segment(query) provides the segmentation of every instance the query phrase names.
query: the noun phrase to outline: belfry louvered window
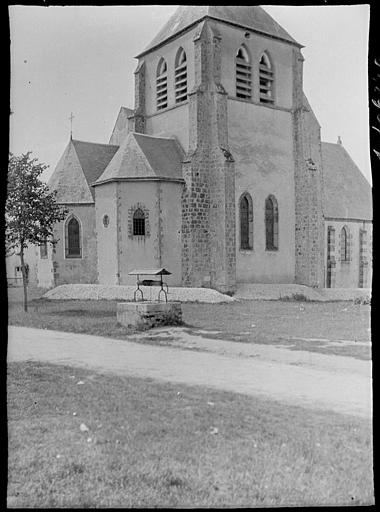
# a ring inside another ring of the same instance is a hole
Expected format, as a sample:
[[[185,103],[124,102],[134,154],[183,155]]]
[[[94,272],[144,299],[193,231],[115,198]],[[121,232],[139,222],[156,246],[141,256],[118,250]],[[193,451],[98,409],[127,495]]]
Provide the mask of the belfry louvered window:
[[[251,67],[249,55],[245,47],[241,46],[238,51],[236,55],[236,97],[246,99],[251,99],[252,93],[252,84]]]
[[[272,65],[268,56],[265,52],[260,59],[259,68],[259,73],[260,93],[259,97],[261,103],[274,103],[273,91],[274,75]]]
[[[271,195],[266,199],[265,204],[265,217],[266,239],[266,250],[278,250],[278,205],[277,201],[275,197]]]
[[[168,104],[167,97],[167,66],[166,61],[162,58],[159,63],[157,68],[156,89],[157,106],[157,110],[160,110],[166,108]]]
[[[180,48],[177,53],[175,64],[175,99],[176,103],[184,102],[187,98],[187,63],[186,54],[184,50]]]

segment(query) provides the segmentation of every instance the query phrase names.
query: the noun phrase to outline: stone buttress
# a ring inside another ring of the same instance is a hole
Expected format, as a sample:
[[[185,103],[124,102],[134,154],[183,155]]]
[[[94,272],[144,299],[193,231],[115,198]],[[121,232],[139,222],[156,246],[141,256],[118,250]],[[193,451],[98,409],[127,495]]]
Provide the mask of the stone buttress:
[[[142,59],[134,73],[135,77],[135,104],[134,113],[131,117],[132,123],[132,131],[139,133],[145,133],[145,96],[146,92],[145,67],[145,63]]]
[[[321,152],[320,132],[318,123],[311,115],[305,103],[302,87],[303,79],[303,58],[299,49],[293,49],[293,69],[294,73],[293,92],[293,132],[295,172],[294,178],[295,190],[295,283],[315,287],[324,287],[324,226],[322,205],[323,191],[323,176]]]
[[[203,286],[215,288],[223,292],[232,292],[236,288],[235,215],[235,170],[234,161],[228,147],[227,118],[227,94],[221,84],[221,61],[220,38],[211,21],[202,21],[194,38],[195,52],[195,86],[189,94],[189,150],[183,165],[183,175],[185,182],[182,199],[182,282],[184,286]]]

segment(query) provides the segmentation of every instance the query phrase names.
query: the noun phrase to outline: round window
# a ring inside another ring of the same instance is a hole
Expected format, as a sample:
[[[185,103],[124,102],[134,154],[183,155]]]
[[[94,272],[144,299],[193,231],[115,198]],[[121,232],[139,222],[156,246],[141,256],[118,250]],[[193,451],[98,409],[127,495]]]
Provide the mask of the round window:
[[[108,227],[109,223],[109,217],[108,215],[104,215],[103,219],[103,223],[104,227]]]

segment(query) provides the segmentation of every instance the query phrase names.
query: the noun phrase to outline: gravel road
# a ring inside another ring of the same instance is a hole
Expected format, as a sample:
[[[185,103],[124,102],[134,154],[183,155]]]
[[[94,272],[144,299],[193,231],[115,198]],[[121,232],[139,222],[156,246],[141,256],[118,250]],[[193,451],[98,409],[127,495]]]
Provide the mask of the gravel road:
[[[240,348],[238,343],[225,341],[219,346],[215,340],[203,341],[206,351],[201,350],[199,336],[186,335],[187,343],[197,345],[197,350],[183,350],[180,346],[174,347],[147,345],[130,341],[116,340],[95,336],[22,327],[8,326],[8,362],[31,360],[81,367],[114,374],[150,378],[193,385],[200,385],[250,395],[257,395],[305,407],[327,410],[364,417],[372,417],[372,362],[340,356],[315,354],[302,351],[288,351],[284,348],[270,347],[255,347],[248,352]],[[181,339],[181,329],[170,328],[170,335]]]

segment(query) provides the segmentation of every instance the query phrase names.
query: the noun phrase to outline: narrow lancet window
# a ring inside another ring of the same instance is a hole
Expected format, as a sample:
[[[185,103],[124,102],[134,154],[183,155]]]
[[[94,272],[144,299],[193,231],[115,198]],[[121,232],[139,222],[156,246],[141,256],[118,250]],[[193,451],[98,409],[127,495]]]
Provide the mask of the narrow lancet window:
[[[185,51],[181,47],[177,53],[175,64],[175,99],[176,103],[181,103],[187,99],[187,60]]]
[[[236,55],[235,61],[236,67],[236,97],[249,100],[252,96],[252,86],[251,67],[250,60],[248,52],[244,46],[241,46],[238,51]]]
[[[344,226],[341,231],[340,243],[341,255],[341,260],[342,262],[346,262],[350,260],[349,253],[349,238],[348,229]]]
[[[168,105],[167,92],[167,66],[166,61],[162,58],[159,63],[157,68],[156,89],[157,110],[165,109]]]
[[[274,77],[273,67],[269,58],[265,52],[260,59],[259,68],[259,73],[260,93],[259,98],[261,103],[274,103],[273,91]]]
[[[269,196],[265,202],[265,217],[266,239],[266,250],[278,250],[278,204],[276,198],[273,196]]]
[[[66,224],[65,236],[66,234],[66,247],[65,253],[67,258],[81,258],[81,239],[80,226],[79,222],[75,217],[71,217]]]
[[[249,193],[246,193],[241,196],[240,203],[240,249],[245,250],[253,250],[253,206],[252,199]]]

